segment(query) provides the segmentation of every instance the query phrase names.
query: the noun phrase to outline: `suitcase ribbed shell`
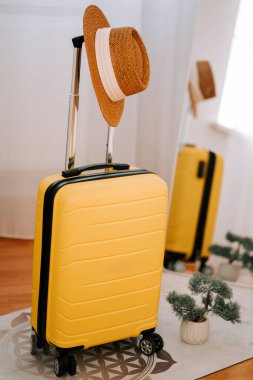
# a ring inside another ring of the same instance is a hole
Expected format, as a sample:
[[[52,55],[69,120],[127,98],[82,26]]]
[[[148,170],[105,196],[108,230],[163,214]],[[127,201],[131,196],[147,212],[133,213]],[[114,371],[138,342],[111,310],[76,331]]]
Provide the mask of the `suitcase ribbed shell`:
[[[47,341],[59,347],[66,348],[84,345],[86,349],[91,346],[139,335],[142,331],[156,326],[160,291],[167,218],[167,185],[157,176],[151,173],[138,175],[69,184],[61,188],[55,196],[53,214],[47,316],[46,335]],[[34,257],[33,298],[31,322],[34,328],[37,329],[37,311],[39,288],[39,278],[41,250],[42,209],[45,190],[53,178],[42,181],[39,190],[37,209]]]
[[[184,254],[186,259],[190,259],[193,252],[202,200],[205,184],[209,155],[209,150],[199,148],[192,146],[184,146],[179,153],[176,169],[171,204],[166,241],[166,251]],[[214,231],[221,187],[223,168],[223,157],[215,153],[215,164],[211,187],[209,200],[202,245],[200,255],[201,258],[209,256],[208,247],[211,245]],[[200,179],[197,175],[200,161],[204,163],[204,170],[203,175]]]

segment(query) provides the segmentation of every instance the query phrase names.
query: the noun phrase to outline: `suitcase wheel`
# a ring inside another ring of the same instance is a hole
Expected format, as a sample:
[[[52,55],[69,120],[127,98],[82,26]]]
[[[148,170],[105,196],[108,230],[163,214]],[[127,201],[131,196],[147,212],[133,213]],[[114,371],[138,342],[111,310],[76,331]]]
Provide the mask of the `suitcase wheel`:
[[[43,342],[43,341],[36,333],[32,332],[30,340],[31,347],[30,348],[31,355],[35,355],[37,354],[37,350],[43,349],[43,353],[46,355],[50,354],[49,353],[49,346],[47,342]]]
[[[159,334],[155,333],[151,334],[154,336],[156,344],[156,352],[158,352],[162,350],[164,346],[164,342],[162,338]]]
[[[32,334],[30,340],[31,347],[30,348],[31,355],[35,355],[37,354],[36,339],[36,335],[34,334]]]
[[[206,265],[202,268],[201,268],[200,272],[208,276],[212,276],[214,272],[212,267],[210,266]]]
[[[59,355],[61,356],[56,357],[54,361],[54,368],[55,374],[58,378],[59,377],[63,376],[65,372],[67,372],[72,376],[74,376],[76,373],[76,361],[74,356],[70,355],[71,356],[63,355]]]
[[[64,365],[63,358],[61,357],[56,357],[54,361],[54,368],[55,374],[57,377],[61,377],[64,373],[65,372],[64,369]]]
[[[139,347],[142,353],[146,355],[146,356],[150,356],[156,352],[158,352],[163,349],[164,343],[162,338],[159,334],[155,333],[153,333],[149,335],[146,335],[140,340]]]
[[[175,261],[175,262],[173,266],[173,271],[178,272],[185,272],[186,268],[185,263],[183,260],[179,260]]]
[[[68,359],[69,357],[68,371],[71,376],[74,376],[76,373],[76,361],[74,356],[69,356]]]
[[[43,351],[44,355],[49,355],[50,351],[50,348],[48,347],[50,347],[48,343],[45,343],[43,347]]]

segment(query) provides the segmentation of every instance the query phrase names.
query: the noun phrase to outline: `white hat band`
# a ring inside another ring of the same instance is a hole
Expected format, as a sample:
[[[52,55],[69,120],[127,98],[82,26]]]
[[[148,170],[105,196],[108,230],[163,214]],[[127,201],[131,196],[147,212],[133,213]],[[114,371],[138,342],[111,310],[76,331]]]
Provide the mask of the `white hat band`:
[[[126,96],[122,91],[117,81],[114,71],[111,58],[109,41],[111,28],[102,28],[97,30],[95,38],[95,51],[97,64],[100,77],[101,81],[106,92],[108,96],[112,101],[116,102],[124,99]]]
[[[194,95],[195,99],[197,102],[205,99],[203,95],[200,88],[199,78],[199,74],[198,70],[197,63],[194,63],[190,73],[190,77],[189,80],[192,87],[193,92],[194,90]]]

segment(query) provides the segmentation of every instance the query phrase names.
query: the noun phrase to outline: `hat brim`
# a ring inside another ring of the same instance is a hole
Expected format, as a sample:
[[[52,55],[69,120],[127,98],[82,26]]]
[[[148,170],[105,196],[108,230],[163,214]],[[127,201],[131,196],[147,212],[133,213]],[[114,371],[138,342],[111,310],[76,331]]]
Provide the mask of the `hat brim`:
[[[103,28],[107,28],[111,26],[102,11],[97,7],[93,5],[89,5],[86,9],[84,13],[83,20],[83,26],[84,38],[90,72],[93,85],[98,102],[102,113],[105,119],[110,126],[116,127],[119,123],[123,112],[124,106],[124,100],[113,102],[108,96],[104,89],[99,73],[97,65],[95,49],[95,36],[98,29]]]

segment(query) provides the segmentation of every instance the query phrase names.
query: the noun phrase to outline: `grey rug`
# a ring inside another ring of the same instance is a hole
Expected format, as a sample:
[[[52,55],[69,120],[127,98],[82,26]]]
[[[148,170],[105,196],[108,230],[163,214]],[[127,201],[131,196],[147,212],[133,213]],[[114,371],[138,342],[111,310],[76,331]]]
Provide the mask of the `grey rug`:
[[[190,276],[186,274],[181,274],[164,271],[159,316],[159,324],[157,331],[163,336],[165,343],[164,349],[159,354],[148,357],[140,354],[135,339],[116,342],[77,353],[77,374],[73,377],[64,376],[68,378],[88,380],[165,380],[169,379],[176,380],[193,380],[249,358],[253,357],[253,289],[234,287],[234,297],[242,306],[242,324],[234,325],[214,317],[210,317],[211,330],[209,340],[201,346],[193,346],[183,343],[179,336],[179,321],[172,313],[165,299],[167,292],[171,290],[186,291]],[[23,380],[56,379],[53,369],[53,352],[48,356],[39,353],[36,357],[30,356],[30,338],[29,309],[5,315],[0,317],[0,380],[12,379],[17,380]]]

